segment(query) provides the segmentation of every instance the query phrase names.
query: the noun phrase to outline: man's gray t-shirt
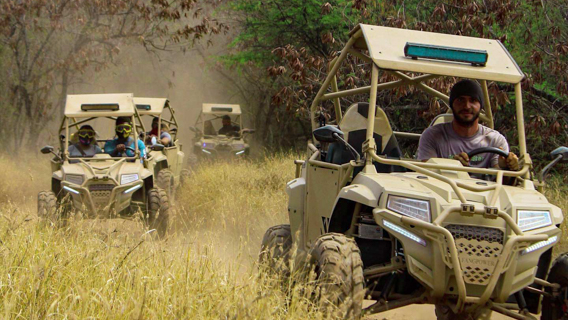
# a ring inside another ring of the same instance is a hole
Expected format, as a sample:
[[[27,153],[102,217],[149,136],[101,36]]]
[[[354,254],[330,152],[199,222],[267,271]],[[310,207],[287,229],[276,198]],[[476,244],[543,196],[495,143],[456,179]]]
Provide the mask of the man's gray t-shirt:
[[[509,147],[505,137],[498,132],[490,128],[480,125],[478,131],[474,136],[465,138],[460,136],[453,130],[452,123],[450,122],[436,125],[425,130],[420,139],[417,160],[426,160],[432,158],[453,158],[453,156],[462,152],[468,152],[481,147],[491,147],[502,148],[505,152],[509,152]],[[474,156],[470,161],[470,166],[482,168],[491,168],[498,165],[498,154],[485,153]]]

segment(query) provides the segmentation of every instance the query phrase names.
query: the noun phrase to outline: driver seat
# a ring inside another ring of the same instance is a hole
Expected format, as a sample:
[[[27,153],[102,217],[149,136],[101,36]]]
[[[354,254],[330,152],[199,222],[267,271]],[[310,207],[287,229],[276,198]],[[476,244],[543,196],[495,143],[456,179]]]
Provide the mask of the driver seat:
[[[345,113],[339,125],[340,130],[344,132],[344,138],[357,152],[362,153],[362,146],[366,138],[368,112],[370,103],[360,102],[350,106]],[[373,138],[374,136],[378,155],[385,155],[389,158],[394,159],[400,159],[402,154],[396,138],[394,134],[387,116],[381,108],[377,106],[376,111]],[[344,164],[354,159],[350,152],[342,146],[334,146],[333,152],[328,152],[328,161],[335,164]],[[373,162],[378,172],[386,173],[395,172],[401,172],[406,170],[398,166],[387,165],[376,162]]]

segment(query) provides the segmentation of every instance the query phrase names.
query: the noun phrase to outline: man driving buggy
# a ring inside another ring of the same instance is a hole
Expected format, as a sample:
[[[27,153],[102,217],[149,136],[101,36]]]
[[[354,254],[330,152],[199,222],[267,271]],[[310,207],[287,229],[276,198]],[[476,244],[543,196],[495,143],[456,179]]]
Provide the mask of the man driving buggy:
[[[426,129],[420,138],[417,158],[422,161],[426,161],[431,158],[450,158],[460,161],[462,165],[483,168],[494,168],[519,171],[518,157],[513,153],[509,151],[509,146],[504,136],[497,131],[479,124],[479,117],[483,104],[483,95],[481,87],[476,81],[466,79],[455,84],[450,91],[449,104],[454,116],[452,122],[439,124]],[[509,154],[506,158],[492,153],[486,153],[475,155],[470,159],[467,152],[483,147],[493,147],[500,148]]]
[[[135,139],[130,136],[132,129],[131,119],[128,117],[118,117],[116,120],[115,130],[117,138],[106,142],[104,148],[104,152],[109,154],[113,157],[122,157],[126,156],[131,157],[135,155],[135,144],[134,146]],[[145,154],[145,147],[144,143],[140,139],[136,139],[142,158]]]
[[[218,131],[219,135],[236,136],[238,136],[238,132],[240,131],[240,127],[232,124],[231,117],[228,115],[224,115],[222,118],[222,128]]]

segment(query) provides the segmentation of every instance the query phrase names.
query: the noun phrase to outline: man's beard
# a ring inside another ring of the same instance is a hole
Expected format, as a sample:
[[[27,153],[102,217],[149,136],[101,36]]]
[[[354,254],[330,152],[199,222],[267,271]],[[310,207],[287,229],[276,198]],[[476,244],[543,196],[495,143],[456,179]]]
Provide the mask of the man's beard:
[[[473,126],[475,122],[479,117],[481,110],[477,112],[471,120],[468,120],[461,118],[462,117],[458,114],[454,114],[454,118],[458,124],[465,127],[469,127]]]

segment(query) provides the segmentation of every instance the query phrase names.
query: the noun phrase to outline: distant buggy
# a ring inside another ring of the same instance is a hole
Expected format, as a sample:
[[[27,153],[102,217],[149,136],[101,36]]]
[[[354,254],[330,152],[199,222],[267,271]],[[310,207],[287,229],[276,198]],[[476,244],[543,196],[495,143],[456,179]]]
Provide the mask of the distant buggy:
[[[144,221],[150,229],[156,229],[160,236],[164,236],[168,227],[169,213],[168,197],[165,191],[156,187],[154,183],[154,172],[146,168],[137,143],[134,143],[135,148],[127,147],[134,156],[114,157],[105,153],[96,154],[91,157],[70,155],[69,148],[74,142],[78,129],[87,122],[100,131],[106,127],[108,136],[114,135],[114,124],[117,117],[128,117],[131,123],[132,137],[137,138],[137,128],[142,126],[139,115],[134,104],[132,94],[94,94],[90,95],[68,95],[66,101],[64,115],[59,132],[61,136],[59,152],[54,152],[54,147],[48,146],[41,149],[44,154],[51,153],[55,156],[51,159],[51,190],[40,192],[38,196],[38,216],[58,225],[67,219],[71,211],[79,211],[89,218],[132,218],[137,211],[141,211]],[[108,140],[96,140],[101,149]]]

